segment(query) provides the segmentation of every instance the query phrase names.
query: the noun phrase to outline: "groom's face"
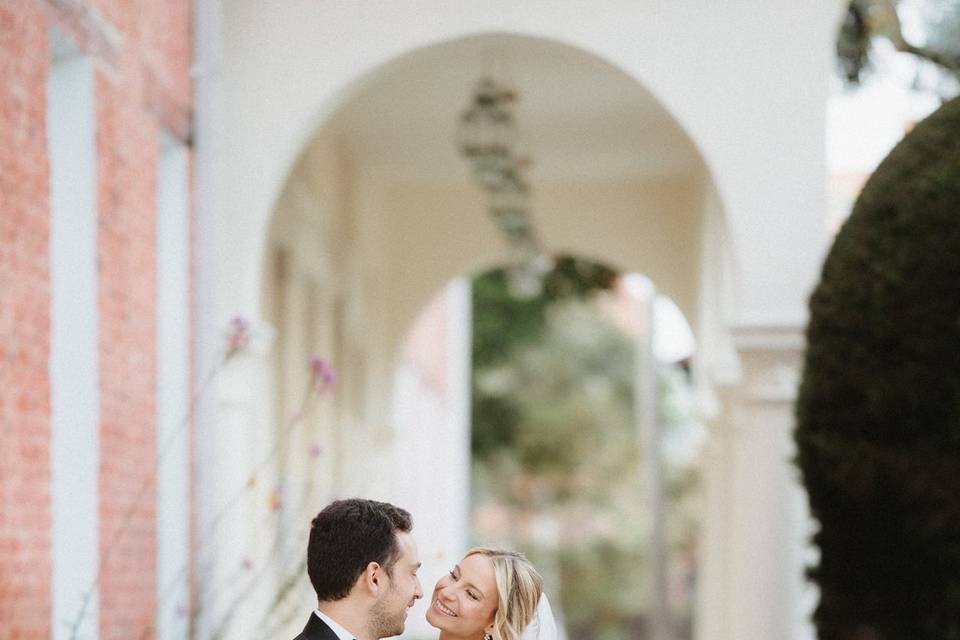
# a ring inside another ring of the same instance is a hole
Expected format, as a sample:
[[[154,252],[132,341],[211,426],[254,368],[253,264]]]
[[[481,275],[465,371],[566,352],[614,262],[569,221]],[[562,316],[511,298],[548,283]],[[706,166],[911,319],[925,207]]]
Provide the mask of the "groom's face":
[[[417,572],[420,567],[420,562],[416,545],[411,535],[404,532],[397,532],[397,541],[401,552],[400,556],[393,566],[390,575],[385,575],[384,580],[387,584],[383,585],[384,589],[371,613],[375,628],[376,637],[381,638],[400,635],[404,630],[408,609],[423,595]]]

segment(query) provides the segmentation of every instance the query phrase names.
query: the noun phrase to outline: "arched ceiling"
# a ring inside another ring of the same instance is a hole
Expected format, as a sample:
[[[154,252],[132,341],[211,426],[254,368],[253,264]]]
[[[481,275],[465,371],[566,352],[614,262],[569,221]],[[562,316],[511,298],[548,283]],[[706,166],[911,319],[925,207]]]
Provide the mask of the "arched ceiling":
[[[363,89],[343,106],[330,122],[350,159],[358,169],[380,171],[397,177],[436,180],[464,180],[468,171],[454,144],[457,118],[468,103],[478,78],[490,74],[505,80],[518,91],[517,116],[519,151],[531,158],[530,181],[562,181],[637,176],[654,178],[699,173],[702,167],[701,157],[687,136],[650,93],[624,73],[590,54],[552,41],[502,34],[489,34],[448,42],[418,50],[386,65],[364,84]]]
[[[547,253],[573,253],[648,275],[693,318],[700,274],[700,241],[704,198],[710,180],[698,149],[657,99],[634,79],[591,53],[546,39],[504,34],[486,34],[430,45],[397,58],[367,75],[331,118],[321,125],[294,172],[307,181],[326,181],[333,166],[346,178],[347,202],[366,204],[349,211],[362,246],[364,268],[383,290],[369,298],[384,307],[372,316],[391,314],[391,340],[395,342],[437,288],[456,275],[472,273],[482,265],[502,264],[510,255],[485,212],[483,193],[468,181],[467,163],[457,154],[455,130],[459,116],[470,100],[477,80],[487,74],[503,79],[519,93],[516,111],[520,153],[530,155],[531,211],[538,237]],[[309,154],[338,158],[333,162],[310,163]],[[333,193],[337,188],[316,186],[315,192]]]

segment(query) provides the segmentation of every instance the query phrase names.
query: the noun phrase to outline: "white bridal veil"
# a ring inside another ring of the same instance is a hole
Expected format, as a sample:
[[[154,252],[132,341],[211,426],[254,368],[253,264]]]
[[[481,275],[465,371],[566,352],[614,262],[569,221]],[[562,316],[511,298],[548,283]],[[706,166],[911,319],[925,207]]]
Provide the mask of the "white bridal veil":
[[[538,606],[533,618],[521,634],[520,640],[559,640],[558,631],[551,607],[548,600],[546,593],[542,593]]]

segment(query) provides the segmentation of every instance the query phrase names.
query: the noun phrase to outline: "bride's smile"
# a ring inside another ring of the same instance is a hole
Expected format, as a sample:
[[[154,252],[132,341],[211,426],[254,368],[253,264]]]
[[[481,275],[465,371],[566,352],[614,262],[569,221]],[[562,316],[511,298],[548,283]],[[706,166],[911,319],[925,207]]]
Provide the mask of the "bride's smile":
[[[441,603],[439,599],[435,598],[433,602],[433,606],[441,613],[449,616],[456,617],[457,615],[453,610]]]

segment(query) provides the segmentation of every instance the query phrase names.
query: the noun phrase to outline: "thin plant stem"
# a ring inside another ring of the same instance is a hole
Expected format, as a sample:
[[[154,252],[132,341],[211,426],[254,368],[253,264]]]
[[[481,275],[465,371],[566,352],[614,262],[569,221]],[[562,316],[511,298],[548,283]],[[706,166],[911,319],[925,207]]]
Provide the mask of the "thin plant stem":
[[[120,524],[114,531],[99,563],[98,568],[91,583],[85,591],[79,611],[70,626],[70,640],[78,640],[79,629],[85,618],[94,593],[98,590],[102,576],[102,570],[116,549],[119,541],[129,529],[131,521],[147,491],[156,479],[154,475],[146,478],[138,489],[131,503],[123,516]],[[219,360],[203,380],[191,398],[185,415],[178,428],[170,434],[159,450],[156,464],[159,469],[176,438],[187,429],[192,422],[198,400],[232,356],[233,352],[226,352]]]

